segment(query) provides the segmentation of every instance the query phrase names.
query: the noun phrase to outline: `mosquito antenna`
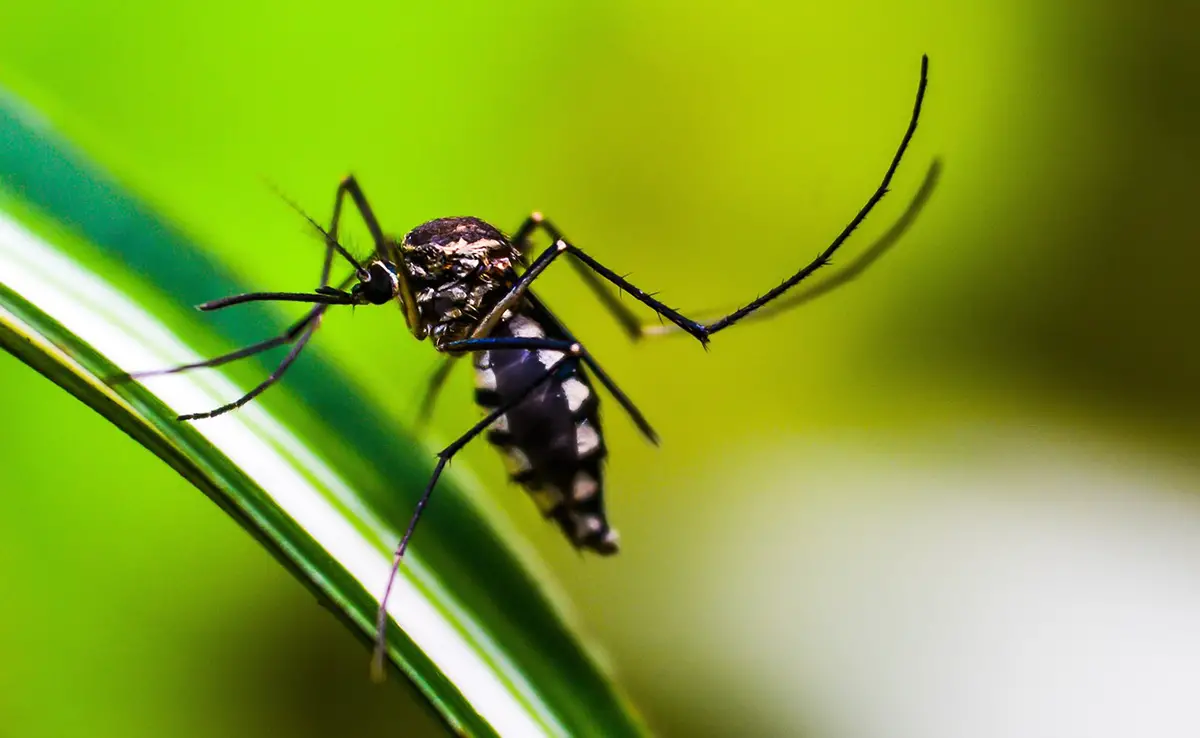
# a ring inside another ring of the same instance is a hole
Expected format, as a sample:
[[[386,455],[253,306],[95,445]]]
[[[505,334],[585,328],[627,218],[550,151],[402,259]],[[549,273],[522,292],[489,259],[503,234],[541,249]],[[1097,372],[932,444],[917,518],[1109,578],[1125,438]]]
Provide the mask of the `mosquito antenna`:
[[[298,214],[313,228],[322,236],[327,244],[332,246],[344,259],[354,267],[360,279],[364,279],[367,273],[365,269],[343,246],[339,241],[332,236],[329,232],[302,209],[296,202],[291,199],[277,186],[269,180],[264,180],[265,184],[294,211]]]

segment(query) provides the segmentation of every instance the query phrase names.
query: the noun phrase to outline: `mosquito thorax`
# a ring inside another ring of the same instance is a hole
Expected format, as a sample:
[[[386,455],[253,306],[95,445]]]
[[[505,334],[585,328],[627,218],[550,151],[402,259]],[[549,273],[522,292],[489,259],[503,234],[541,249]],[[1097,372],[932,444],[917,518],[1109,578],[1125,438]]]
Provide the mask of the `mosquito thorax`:
[[[400,250],[412,289],[420,319],[430,337],[438,344],[467,337],[473,327],[502,296],[515,279],[514,267],[518,253],[506,236],[498,229],[475,217],[452,217],[430,221],[411,230],[401,241]]]
[[[363,276],[358,283],[354,285],[351,294],[369,304],[382,305],[397,297],[400,289],[399,279],[395,265],[383,260],[376,260],[368,265]]]
[[[509,260],[516,257],[513,246],[500,230],[477,218],[471,217],[451,217],[429,221],[413,229],[404,238],[400,246],[413,279],[432,281],[448,278],[466,278],[478,273],[492,262]]]

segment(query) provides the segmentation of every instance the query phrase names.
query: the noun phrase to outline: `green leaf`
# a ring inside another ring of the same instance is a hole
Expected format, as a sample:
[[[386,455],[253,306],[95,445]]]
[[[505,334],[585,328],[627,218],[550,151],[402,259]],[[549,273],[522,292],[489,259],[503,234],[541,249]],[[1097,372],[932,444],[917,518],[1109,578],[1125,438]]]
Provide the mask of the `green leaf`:
[[[373,636],[376,601],[386,582],[392,549],[433,466],[432,449],[367,402],[344,373],[313,345],[285,380],[298,405],[282,420],[256,403],[216,419],[190,424],[175,421],[178,412],[208,409],[241,394],[242,389],[216,371],[180,374],[110,387],[103,380],[124,371],[172,366],[202,358],[178,336],[214,331],[220,344],[243,345],[280,332],[283,324],[270,308],[255,304],[197,321],[187,306],[214,297],[248,290],[200,247],[84,158],[16,98],[0,95],[0,345],[116,425],[185,477],[246,529],[367,643]],[[390,604],[389,656],[455,731],[472,735],[641,735],[646,729],[569,621],[569,612],[521,543],[477,504],[459,473],[444,477],[433,503],[439,511],[422,522]]]

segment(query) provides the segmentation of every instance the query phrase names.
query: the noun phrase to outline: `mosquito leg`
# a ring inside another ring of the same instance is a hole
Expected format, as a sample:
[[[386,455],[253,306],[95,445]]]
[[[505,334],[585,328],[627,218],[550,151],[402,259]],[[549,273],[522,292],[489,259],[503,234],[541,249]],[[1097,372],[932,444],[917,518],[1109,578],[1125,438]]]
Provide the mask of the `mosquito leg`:
[[[614,382],[589,353],[585,351],[582,357],[583,361],[601,383],[623,408],[642,434],[651,444],[659,445],[660,439],[645,417],[636,406]]]
[[[659,438],[642,413],[636,406],[608,375],[585,347],[583,351],[583,360],[596,377],[623,408],[646,438],[655,445],[659,445]],[[550,323],[570,340],[579,343],[578,339],[550,312],[532,290],[528,290],[525,296],[542,314],[538,316],[539,320]]]
[[[702,343],[707,344],[710,336],[764,307],[828,264],[833,255],[884,196],[916,130],[927,85],[928,73],[928,57],[923,55],[918,90],[909,124],[898,148],[879,186],[851,221],[823,252],[793,275],[763,295],[735,311],[707,324],[691,320],[635,286],[567,241],[538,214],[531,215],[518,231],[515,240],[520,244],[538,225],[557,238],[554,244],[537,258],[497,308],[503,308],[494,317],[495,321],[520,298],[531,282],[561,253],[568,252],[577,260],[597,275],[641,302]],[[640,324],[626,309],[613,307],[617,300],[610,294],[608,298],[601,298],[614,314],[626,332],[635,337],[644,334]],[[589,283],[598,294],[604,294],[603,285],[593,278]],[[493,326],[485,325],[487,331]]]
[[[488,338],[466,339],[447,343],[444,350],[473,352],[480,351],[513,349],[558,351],[576,355],[589,368],[629,415],[635,424],[651,443],[658,445],[659,439],[656,433],[640,411],[603,370],[582,344],[572,338],[565,340],[541,338],[491,337]]]
[[[477,324],[471,336],[477,338],[486,337],[502,318],[505,312],[516,305],[525,295],[533,281],[544,272],[557,257],[568,252],[582,260],[591,268],[602,276],[628,291],[631,295],[688,332],[706,345],[708,339],[703,326],[688,319],[646,293],[635,287],[570,244],[560,239],[542,252],[530,265],[506,294]]]
[[[320,306],[314,308],[304,317],[289,327],[284,334],[211,359],[166,369],[151,370],[120,375],[109,381],[114,384],[147,377],[177,373],[199,368],[213,368],[243,358],[249,357],[276,347],[290,343],[312,322],[318,319],[326,307]]]
[[[205,311],[217,310],[240,304],[259,301],[317,303],[315,307],[302,319],[290,327],[284,334],[210,360],[167,369],[117,376],[112,382],[126,381],[131,378],[173,373],[201,367],[212,367],[257,354],[275,347],[295,342],[293,348],[267,379],[238,400],[208,412],[180,416],[179,420],[193,420],[218,416],[243,405],[255,398],[277,381],[297,358],[312,336],[329,305],[351,305],[357,302],[354,296],[344,291],[344,287],[356,278],[363,281],[367,272],[336,239],[344,198],[348,194],[357,206],[375,242],[377,253],[386,258],[386,241],[377,220],[353,176],[344,179],[338,186],[330,228],[325,230],[287,198],[283,198],[315,228],[324,235],[326,243],[319,287],[312,293],[268,292],[236,295],[203,303],[197,307]],[[355,274],[345,279],[339,287],[329,287],[329,280],[334,252],[338,253],[355,268]],[[406,292],[406,306],[413,306],[411,295]],[[401,276],[402,289],[407,290],[407,284]]]
[[[271,375],[247,394],[235,401],[209,412],[180,416],[178,420],[191,420],[214,417],[246,404],[279,380],[310,340],[330,304],[353,304],[353,299],[343,289],[357,277],[361,279],[366,272],[362,266],[338,241],[336,236],[343,192],[348,183],[343,182],[338,191],[330,229],[326,231],[300,208],[276,188],[275,193],[324,236],[326,244],[318,289],[313,293],[251,293],[213,300],[198,306],[200,310],[209,311],[253,301],[290,301],[318,303],[305,317],[295,323],[282,335],[212,359],[169,369],[136,373],[129,377],[139,377],[175,373],[196,368],[217,366],[296,341],[295,345]],[[334,253],[340,254],[355,270],[355,274],[343,280],[338,287],[330,287],[329,282]],[[379,229],[372,213],[363,201],[363,216],[375,236]],[[353,178],[346,178],[354,187]]]
[[[620,300],[618,295],[613,293],[595,273],[573,259],[571,264],[580,278],[593,293],[632,340],[638,340],[646,334],[646,328],[634,312]],[[517,247],[524,258],[528,239],[536,230],[542,230],[554,241],[565,240],[561,231],[540,212],[535,212],[528,216],[513,236],[512,241]]]
[[[307,344],[319,324],[320,313],[318,317],[300,333],[292,348],[269,377],[239,399],[208,412],[181,415],[177,419],[181,421],[186,421],[216,417],[242,406],[251,401],[279,380],[296,359]]]
[[[348,175],[338,185],[333,213],[327,237],[332,243],[337,243],[337,236],[345,197],[349,196],[354,203],[373,240],[376,256],[381,259],[391,261],[397,258],[391,252],[394,248],[384,234],[381,227],[356,178],[352,175]],[[399,298],[405,312],[406,323],[415,334],[418,328],[419,318],[413,293],[404,270],[400,268],[396,275],[399,281]]]
[[[198,306],[199,310],[210,311],[245,302],[262,300],[314,302],[319,304],[305,316],[293,324],[281,335],[211,359],[165,369],[119,374],[106,381],[112,385],[152,376],[172,374],[198,368],[212,368],[240,359],[249,357],[294,341],[308,325],[318,322],[329,304],[339,304],[349,298],[342,290],[353,280],[353,276],[346,279],[336,288],[328,288],[328,273],[334,248],[327,245],[321,279],[321,286],[316,293],[252,293],[213,300]]]
[[[927,203],[940,177],[942,166],[941,160],[934,160],[927,172],[922,184],[904,212],[883,235],[876,240],[870,247],[824,281],[806,288],[759,311],[746,319],[751,321],[769,318],[811,302],[853,281],[887,253],[913,224]],[[671,324],[640,325],[642,337],[660,336],[681,334],[680,328]],[[703,311],[709,315],[721,315],[715,310]],[[713,317],[701,322],[709,322],[717,318]]]
[[[382,250],[386,240],[378,220],[368,202],[356,178],[352,175],[348,175],[339,184],[336,192],[334,208],[330,226],[328,230],[328,237],[336,243],[344,199],[348,194],[353,201],[370,233],[377,250],[377,255],[384,257],[388,255]]]
[[[376,680],[382,680],[386,645],[387,605],[403,556],[420,517],[444,469],[454,455],[468,443],[489,427],[500,417],[521,403],[534,391],[557,374],[563,366],[579,360],[578,352],[572,349],[578,346],[569,342],[559,342],[564,353],[562,358],[546,370],[544,374],[507,402],[492,411],[451,444],[437,453],[438,461],[395,552],[391,572],[377,614],[377,628],[376,645],[372,670]]]
[[[200,310],[214,310],[245,302],[261,300],[274,301],[278,300],[314,302],[318,304],[302,319],[294,324],[281,336],[205,361],[165,370],[140,373],[134,376],[174,373],[194,368],[216,366],[253,355],[277,346],[295,342],[294,346],[267,379],[239,399],[208,412],[182,415],[177,420],[184,421],[215,417],[245,405],[278,381],[299,355],[319,326],[324,313],[331,304],[354,304],[353,298],[341,289],[356,277],[352,275],[344,279],[340,287],[329,287],[323,284],[315,293],[253,293],[215,300],[198,306]],[[322,283],[327,282],[327,276],[323,272]],[[332,249],[327,249],[327,262]]]
[[[927,85],[928,57],[923,55],[917,94],[909,124],[897,150],[879,186],[860,210],[823,252],[793,275],[763,295],[735,311],[705,326],[706,334],[710,335],[726,328],[743,318],[753,313],[782,295],[816,271],[829,263],[831,257],[886,194],[891,181],[916,130]]]
[[[658,436],[643,415],[627,396],[621,391],[580,343],[574,339],[566,340],[534,338],[490,337],[456,341],[446,344],[445,350],[464,351],[477,351],[514,349],[559,351],[575,355],[589,368],[629,415],[642,433],[656,446],[659,442]]]
[[[422,427],[428,422],[439,395],[443,387],[455,365],[455,356],[446,356],[431,376],[416,419],[417,426]]]
[[[215,310],[243,302],[258,301],[300,301],[318,303],[302,320],[294,324],[283,335],[210,360],[156,372],[146,372],[139,375],[173,373],[203,366],[215,366],[256,354],[273,347],[294,342],[293,347],[268,378],[242,397],[213,411],[179,416],[181,421],[215,417],[242,406],[252,400],[280,379],[307,344],[320,324],[323,315],[331,304],[355,304],[353,297],[337,288],[322,287],[315,293],[253,293],[225,298],[197,306],[202,310]]]
[[[496,349],[523,350],[546,350],[576,353],[582,353],[582,348],[576,341],[545,338],[521,337],[489,337],[485,338],[471,338],[448,342],[442,347],[444,351],[467,352],[476,352]]]

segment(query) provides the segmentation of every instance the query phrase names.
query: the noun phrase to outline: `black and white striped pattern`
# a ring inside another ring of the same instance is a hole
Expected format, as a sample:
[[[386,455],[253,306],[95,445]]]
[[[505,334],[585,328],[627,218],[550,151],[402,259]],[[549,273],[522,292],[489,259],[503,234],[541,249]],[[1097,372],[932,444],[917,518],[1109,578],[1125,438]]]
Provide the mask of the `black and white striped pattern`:
[[[553,519],[576,546],[609,555],[617,551],[617,533],[607,523],[603,502],[603,463],[606,453],[599,420],[597,395],[582,367],[569,365],[495,422],[488,431],[488,440],[499,448],[506,459],[510,477],[528,491],[546,518]],[[492,410],[524,391],[564,357],[561,351],[510,349],[480,352],[475,355],[476,401],[486,410]],[[536,311],[526,309],[507,316],[493,332],[492,337],[512,337],[565,339],[553,325],[537,319]]]

